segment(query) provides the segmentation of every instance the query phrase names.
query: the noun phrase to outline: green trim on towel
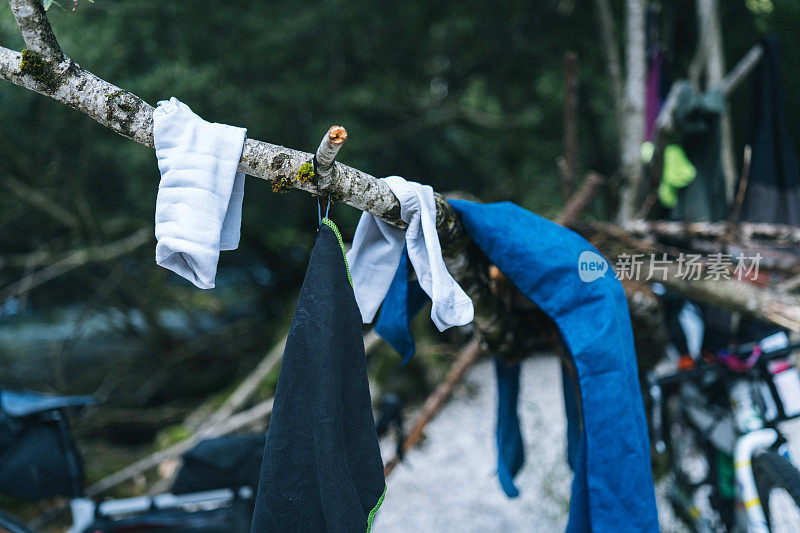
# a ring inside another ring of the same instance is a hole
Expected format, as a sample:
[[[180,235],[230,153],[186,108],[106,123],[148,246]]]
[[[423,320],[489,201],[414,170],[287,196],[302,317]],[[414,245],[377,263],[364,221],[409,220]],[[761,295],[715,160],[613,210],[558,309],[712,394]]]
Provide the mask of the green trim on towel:
[[[321,222],[331,228],[334,232],[337,238],[341,248],[347,273],[347,276],[352,288],[353,284],[348,264],[347,262],[346,253],[342,237],[337,225],[331,220],[327,218],[323,218]]]
[[[380,497],[377,503],[374,507],[370,512],[368,516],[368,520],[366,533],[370,533],[375,514],[381,506],[384,500],[386,493],[387,489],[385,485],[383,492]]]

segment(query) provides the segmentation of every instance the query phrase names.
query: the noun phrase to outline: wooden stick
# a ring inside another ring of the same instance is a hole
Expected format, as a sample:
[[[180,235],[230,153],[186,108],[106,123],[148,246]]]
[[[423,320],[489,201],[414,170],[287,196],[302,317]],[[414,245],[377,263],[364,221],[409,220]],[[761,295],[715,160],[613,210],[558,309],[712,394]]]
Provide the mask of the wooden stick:
[[[270,398],[261,402],[250,408],[229,418],[221,423],[211,427],[163,450],[154,453],[99,481],[86,490],[86,496],[92,497],[129,480],[134,477],[158,465],[163,461],[177,457],[189,450],[201,440],[231,433],[235,431],[264,419],[271,413],[274,399]]]
[[[763,56],[764,50],[762,44],[757,44],[752,47],[722,80],[719,86],[725,96],[729,96],[746,78],[758,64]]]
[[[205,429],[221,423],[229,418],[247,402],[251,399],[263,381],[281,362],[287,338],[285,334],[273,347],[255,368],[236,388],[225,400],[219,408],[203,422],[197,425],[197,431],[201,432]]]
[[[82,249],[71,252],[63,258],[0,289],[0,301],[20,294],[88,263],[96,261],[108,261],[129,253],[153,240],[153,228],[142,228],[129,236],[114,242],[99,246]]]
[[[721,239],[725,237],[727,232],[727,222],[701,222],[687,223],[671,221],[656,221],[634,220],[625,225],[624,229],[634,235],[655,235],[673,237],[692,237],[710,239]],[[773,241],[788,244],[800,244],[800,227],[767,223],[746,223],[737,224],[736,241],[747,244],[754,240]]]
[[[578,141],[577,137],[578,125],[578,112],[577,108],[578,92],[578,55],[574,52],[567,52],[564,57],[564,77],[565,91],[564,114],[564,152],[563,165],[561,165],[562,193],[564,201],[568,201],[573,194],[575,185],[575,176],[577,168],[578,150]]]
[[[738,280],[688,279],[681,279],[675,268],[671,267],[666,275],[655,280],[672,290],[688,298],[704,302],[762,320],[778,324],[794,331],[800,331],[800,298],[776,290],[758,286]],[[634,236],[618,226],[603,222],[589,221],[584,225],[595,233],[593,241],[598,248],[609,250],[619,250],[620,244],[624,246],[623,250],[642,252],[642,265],[641,270],[643,277],[648,271],[649,252],[659,256],[663,253],[676,257],[683,251],[648,242]],[[597,243],[598,236],[605,238],[605,242]]]
[[[663,153],[669,137],[674,133],[674,115],[677,103],[677,96],[681,83],[674,83],[659,113],[657,120],[657,126],[654,137],[654,155],[647,167],[648,181],[648,193],[655,190],[659,185],[663,171]],[[757,43],[747,53],[722,80],[717,86],[727,98],[735,90],[757,65],[763,55],[763,47]],[[646,201],[635,218],[644,218],[655,203],[655,198],[647,194]]]
[[[752,149],[750,145],[746,145],[744,149],[742,173],[736,197],[730,213],[729,224],[732,228],[734,224],[738,221],[740,213],[743,203],[748,183],[752,156]]]
[[[426,400],[418,416],[410,433],[402,445],[403,454],[407,452],[417,444],[422,437],[425,427],[434,417],[451,396],[454,388],[462,379],[471,365],[478,360],[482,352],[480,342],[476,337],[460,352],[446,377]],[[387,478],[401,460],[397,454],[385,465],[384,474]]]
[[[561,213],[556,220],[557,223],[567,227],[574,223],[596,194],[606,182],[605,178],[596,172],[592,171],[587,176],[580,190],[569,199]]]

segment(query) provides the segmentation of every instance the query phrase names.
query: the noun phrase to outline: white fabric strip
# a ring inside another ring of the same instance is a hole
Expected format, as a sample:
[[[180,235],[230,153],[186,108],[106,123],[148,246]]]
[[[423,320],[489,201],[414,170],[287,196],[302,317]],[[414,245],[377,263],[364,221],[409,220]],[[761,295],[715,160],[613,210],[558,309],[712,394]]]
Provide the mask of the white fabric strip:
[[[436,206],[432,187],[409,181],[397,176],[383,178],[400,202],[402,219],[409,225],[405,233],[367,213],[363,213],[355,233],[352,246],[347,255],[356,298],[364,323],[372,322],[388,291],[399,264],[404,241],[407,246],[410,261],[415,271],[421,287],[432,300],[431,319],[441,332],[450,327],[468,324],[473,320],[474,310],[472,301],[449,273],[444,262],[436,228]]]
[[[206,121],[193,113],[189,107],[173,97],[167,101],[160,101],[154,113],[154,142],[161,178],[157,196],[155,217],[156,263],[178,274],[200,288],[207,289],[214,287],[220,250],[234,250],[239,245],[244,187],[244,174],[237,172],[246,134],[246,129]]]

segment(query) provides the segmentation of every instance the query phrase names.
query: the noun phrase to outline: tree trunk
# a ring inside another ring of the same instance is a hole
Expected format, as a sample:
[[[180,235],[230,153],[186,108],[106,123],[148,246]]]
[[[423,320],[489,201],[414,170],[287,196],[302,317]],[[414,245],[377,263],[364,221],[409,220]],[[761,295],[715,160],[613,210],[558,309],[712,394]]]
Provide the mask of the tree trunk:
[[[706,79],[706,87],[718,87],[725,75],[725,61],[718,0],[697,0],[698,33],[704,52]],[[730,118],[729,107],[727,103],[721,117],[721,159],[726,189],[726,196],[729,202],[733,199],[733,195],[736,182],[736,170],[733,146],[733,137]]]
[[[645,100],[646,78],[645,35],[645,0],[626,0],[626,74],[622,131],[620,152],[621,156],[621,169],[624,180],[617,220],[624,222],[632,219],[639,204],[643,171],[640,152],[645,132]]]

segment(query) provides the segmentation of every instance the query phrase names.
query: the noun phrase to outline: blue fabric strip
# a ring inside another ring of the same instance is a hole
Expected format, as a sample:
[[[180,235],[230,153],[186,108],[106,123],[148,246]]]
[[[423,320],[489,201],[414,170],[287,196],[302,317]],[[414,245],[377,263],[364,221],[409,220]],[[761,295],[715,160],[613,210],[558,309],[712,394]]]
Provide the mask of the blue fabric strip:
[[[583,237],[511,203],[481,204],[464,201],[451,201],[469,234],[480,249],[522,292],[554,320],[574,361],[578,377],[577,387],[568,377],[564,378],[565,404],[568,420],[568,454],[574,475],[567,532],[655,532],[659,530],[649,451],[649,440],[641,395],[629,313],[624,291],[604,258]],[[519,367],[515,368],[498,368],[498,472],[503,490],[512,497],[518,493],[512,479],[522,463],[522,445],[515,403],[519,390]],[[422,306],[414,298],[414,283],[408,283],[408,261],[404,258],[381,311],[378,332],[408,360],[415,349],[408,323]],[[580,264],[586,254],[592,264],[583,272]],[[579,425],[579,414],[583,414],[583,429]]]
[[[570,515],[567,530],[571,532],[598,532],[659,531],[650,461],[649,442],[640,388],[629,313],[624,290],[604,258],[584,239],[575,233],[509,202],[482,204],[464,201],[451,201],[452,205],[460,215],[466,231],[485,254],[521,291],[555,321],[574,360],[577,371],[584,427],[576,455]]]
[[[498,457],[498,465],[497,470],[500,483],[507,496],[513,498],[519,496],[519,491],[513,482],[514,478],[524,463],[524,449],[517,409],[520,384],[520,372],[521,366],[519,362],[510,365],[495,357],[498,397],[498,404],[496,434]]]
[[[402,364],[407,363],[415,353],[415,345],[410,328],[410,323],[423,306],[431,300],[416,281],[411,279],[411,267],[406,247],[404,245],[397,271],[386,296],[375,326],[375,331],[402,356]]]

